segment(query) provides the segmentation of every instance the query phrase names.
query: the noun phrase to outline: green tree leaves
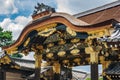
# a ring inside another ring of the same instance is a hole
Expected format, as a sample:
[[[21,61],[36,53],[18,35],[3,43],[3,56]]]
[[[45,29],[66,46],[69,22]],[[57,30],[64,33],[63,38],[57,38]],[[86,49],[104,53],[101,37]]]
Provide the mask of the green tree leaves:
[[[0,27],[0,47],[5,46],[7,46],[13,43],[12,38],[12,32],[10,31],[4,31],[2,27]]]

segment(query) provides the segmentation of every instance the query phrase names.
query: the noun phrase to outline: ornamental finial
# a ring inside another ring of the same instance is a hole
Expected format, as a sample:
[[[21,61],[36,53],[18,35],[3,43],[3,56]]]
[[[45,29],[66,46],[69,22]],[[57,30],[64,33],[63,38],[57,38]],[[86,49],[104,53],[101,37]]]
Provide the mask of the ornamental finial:
[[[46,5],[43,3],[39,4],[41,3],[37,3],[37,6],[35,6],[35,11],[34,9],[33,15],[35,15],[42,12],[47,11],[55,12],[55,8],[49,7],[51,6]]]

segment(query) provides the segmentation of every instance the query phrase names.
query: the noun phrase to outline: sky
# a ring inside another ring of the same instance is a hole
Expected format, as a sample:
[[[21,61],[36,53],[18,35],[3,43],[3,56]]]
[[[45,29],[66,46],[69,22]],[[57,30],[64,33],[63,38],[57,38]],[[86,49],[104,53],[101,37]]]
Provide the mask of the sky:
[[[78,13],[83,12],[87,10],[95,8],[106,4],[109,3],[116,1],[118,0],[0,0],[0,26],[6,30],[12,31],[13,35],[13,40],[16,40],[21,32],[25,26],[26,25],[32,20],[31,16],[34,10],[34,6],[38,3],[43,3],[55,8],[56,12],[63,12],[73,15]],[[29,58],[34,55],[32,53],[28,56],[24,58],[30,59]],[[85,68],[85,70],[88,69],[90,68]],[[84,70],[83,67],[82,69]]]

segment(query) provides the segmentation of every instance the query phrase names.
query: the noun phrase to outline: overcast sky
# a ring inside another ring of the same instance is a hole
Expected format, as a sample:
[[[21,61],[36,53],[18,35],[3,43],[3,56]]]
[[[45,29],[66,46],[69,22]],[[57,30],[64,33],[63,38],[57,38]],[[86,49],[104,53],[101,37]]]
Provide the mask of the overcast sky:
[[[91,9],[104,5],[108,3],[110,3],[118,0],[0,0],[0,26],[4,28],[4,30],[9,30],[13,32],[13,39],[16,40],[23,29],[27,23],[31,21],[32,20],[31,15],[33,13],[34,7],[38,2],[40,3],[44,3],[50,6],[55,8],[57,12],[64,12],[72,15],[75,14]],[[29,58],[33,58],[33,55],[32,54],[28,56],[27,59]],[[89,68],[84,68],[88,71]]]

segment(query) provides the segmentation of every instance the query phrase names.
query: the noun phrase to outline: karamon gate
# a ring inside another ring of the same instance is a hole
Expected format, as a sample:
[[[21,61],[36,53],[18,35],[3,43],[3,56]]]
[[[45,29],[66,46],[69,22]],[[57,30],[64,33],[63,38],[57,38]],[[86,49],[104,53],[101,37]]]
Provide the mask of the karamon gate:
[[[91,80],[98,80],[98,64],[102,64],[103,68],[103,76],[104,80],[112,80],[110,76],[106,74],[106,70],[112,62],[117,61],[115,62],[119,61],[119,47],[118,45],[114,46],[113,47],[114,43],[112,43],[112,47],[109,40],[105,40],[105,38],[108,38],[112,33],[115,29],[114,27],[115,27],[118,21],[114,19],[110,19],[105,21],[93,24],[90,24],[72,16],[68,14],[55,12],[54,8],[52,8],[46,5],[42,4],[38,4],[35,8],[34,14],[32,16],[33,20],[24,28],[21,34],[15,43],[9,46],[3,48],[7,53],[8,54],[13,54],[17,52],[20,52],[26,55],[28,55],[30,51],[31,51],[35,52],[34,56],[35,60],[35,80],[40,80],[40,72],[41,64],[42,60],[46,61],[48,66],[53,66],[54,76],[54,80],[60,80],[61,67],[65,67],[69,69],[73,69],[71,68],[75,66],[86,65],[91,65]],[[72,75],[67,77],[69,77],[69,79],[72,79]]]

